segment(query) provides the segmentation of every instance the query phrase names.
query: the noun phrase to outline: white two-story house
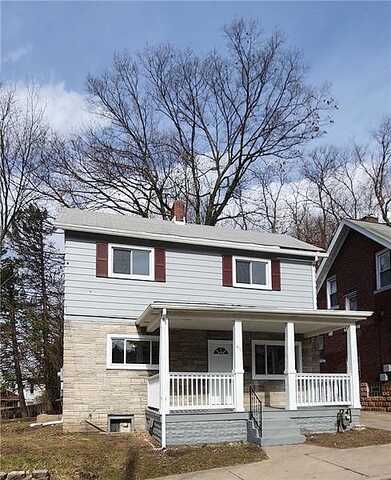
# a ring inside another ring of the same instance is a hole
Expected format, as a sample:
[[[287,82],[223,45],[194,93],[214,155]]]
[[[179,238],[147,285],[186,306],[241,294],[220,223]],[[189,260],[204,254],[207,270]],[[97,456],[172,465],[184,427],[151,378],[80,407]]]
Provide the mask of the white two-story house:
[[[173,208],[173,222],[69,209],[61,210],[56,223],[65,233],[65,305],[63,421],[65,430],[101,429],[106,431],[147,430],[163,445],[248,440],[265,444],[302,442],[304,431],[334,430],[336,413],[339,408],[352,408],[354,421],[360,409],[356,333],[356,322],[370,316],[371,312],[332,310],[317,310],[316,304],[315,261],[326,254],[318,248],[284,235],[189,224],[185,221],[183,203],[176,201]],[[346,327],[348,348],[346,373],[335,374],[319,373],[319,334]]]

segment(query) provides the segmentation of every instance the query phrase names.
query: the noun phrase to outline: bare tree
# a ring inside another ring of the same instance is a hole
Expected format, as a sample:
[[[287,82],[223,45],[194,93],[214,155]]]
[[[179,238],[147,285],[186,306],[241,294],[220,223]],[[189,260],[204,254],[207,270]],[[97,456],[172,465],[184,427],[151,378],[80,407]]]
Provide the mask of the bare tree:
[[[71,144],[71,154],[56,156],[55,174],[46,180],[49,189],[65,203],[75,195],[83,205],[95,208],[105,206],[118,212],[167,217],[172,197],[181,196],[186,200],[192,220],[197,223],[215,224],[228,218],[237,218],[238,214],[232,207],[232,202],[239,197],[243,185],[251,183],[257,165],[261,162],[283,161],[292,162],[300,157],[302,148],[308,141],[321,135],[330,120],[329,113],[334,107],[333,99],[329,97],[327,87],[316,89],[306,84],[306,70],[301,54],[288,48],[281,34],[275,33],[267,38],[256,23],[239,20],[226,27],[227,53],[214,52],[200,57],[190,50],[183,51],[167,46],[147,49],[137,56],[117,55],[110,70],[99,76],[88,78],[88,89],[94,110],[102,119],[104,127],[96,128]]]
[[[0,84],[0,214],[1,220],[0,245],[9,231],[10,226],[24,207],[31,201],[37,198],[37,192],[34,186],[33,179],[37,164],[47,133],[47,129],[43,123],[43,112],[38,105],[36,93],[31,89],[28,93],[25,103],[18,100],[14,89]]]
[[[378,129],[373,133],[374,147],[355,147],[355,152],[357,160],[367,175],[370,187],[376,200],[375,205],[375,211],[370,213],[376,213],[376,208],[380,213],[382,218],[385,223],[391,226],[391,117],[386,117]]]

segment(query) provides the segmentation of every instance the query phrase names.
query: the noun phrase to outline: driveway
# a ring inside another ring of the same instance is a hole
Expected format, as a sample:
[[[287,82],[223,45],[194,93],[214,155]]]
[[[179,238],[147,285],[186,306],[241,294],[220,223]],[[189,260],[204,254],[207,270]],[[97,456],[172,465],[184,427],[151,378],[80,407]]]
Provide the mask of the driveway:
[[[360,418],[360,422],[364,425],[369,427],[387,430],[391,430],[391,412],[373,412],[361,411]]]
[[[253,480],[262,479],[285,480],[347,480],[384,479],[391,480],[391,444],[341,450],[303,444],[304,445],[275,446],[264,449],[270,458],[262,462],[230,467],[227,467],[200,472],[169,476],[164,480]]]

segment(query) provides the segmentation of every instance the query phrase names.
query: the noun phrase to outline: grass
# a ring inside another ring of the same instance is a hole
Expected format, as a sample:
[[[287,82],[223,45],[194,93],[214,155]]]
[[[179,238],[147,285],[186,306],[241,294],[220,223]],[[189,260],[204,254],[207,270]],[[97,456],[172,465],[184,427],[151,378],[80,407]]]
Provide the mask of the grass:
[[[340,433],[332,433],[310,434],[306,435],[306,442],[326,447],[342,449],[385,444],[391,443],[391,431],[371,428],[366,428],[364,429],[355,429]]]
[[[147,434],[140,433],[128,435],[109,435],[96,433],[62,433],[62,426],[29,427],[29,421],[10,421],[1,423],[1,452],[0,471],[43,469],[47,469],[59,480],[140,480],[178,473],[183,473],[223,466],[259,461],[267,458],[262,449],[256,445],[239,443],[170,448],[165,451],[158,449]]]

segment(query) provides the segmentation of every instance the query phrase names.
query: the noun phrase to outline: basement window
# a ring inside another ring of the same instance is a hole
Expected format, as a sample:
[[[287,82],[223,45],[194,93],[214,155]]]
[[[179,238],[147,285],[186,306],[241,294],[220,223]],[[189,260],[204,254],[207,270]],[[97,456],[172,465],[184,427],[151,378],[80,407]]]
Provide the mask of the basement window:
[[[110,415],[108,418],[108,429],[110,433],[130,433],[134,430],[133,425],[133,415]]]

